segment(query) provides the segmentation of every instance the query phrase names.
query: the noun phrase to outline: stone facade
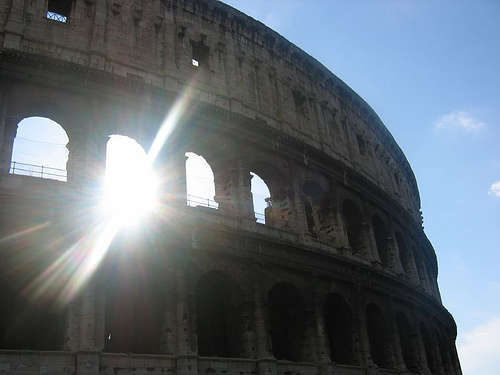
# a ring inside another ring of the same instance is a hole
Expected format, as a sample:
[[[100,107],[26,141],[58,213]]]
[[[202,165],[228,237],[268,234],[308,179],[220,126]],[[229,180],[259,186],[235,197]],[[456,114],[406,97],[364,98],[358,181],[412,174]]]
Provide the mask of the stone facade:
[[[442,305],[437,284],[437,262],[434,250],[423,232],[418,189],[408,161],[376,114],[360,97],[321,64],[267,27],[219,1],[167,0],[0,0],[0,238],[3,306],[0,311],[0,374],[227,374],[252,375],[395,374],[462,374],[455,347],[456,327],[452,317]],[[97,200],[99,180],[105,166],[105,147],[109,134],[129,135],[147,149],[173,108],[184,109],[156,161],[162,178],[163,217],[150,218],[140,233],[118,233],[98,268],[73,291],[75,273],[54,271],[71,253],[74,244],[89,241],[97,224],[90,212]],[[70,137],[67,183],[9,174],[18,121],[30,116],[46,116],[60,123]],[[185,152],[201,154],[214,169],[217,210],[186,206]],[[270,188],[272,204],[266,211],[266,225],[256,223],[253,213],[250,170],[261,176]],[[47,9],[63,17],[58,20],[47,17]]]

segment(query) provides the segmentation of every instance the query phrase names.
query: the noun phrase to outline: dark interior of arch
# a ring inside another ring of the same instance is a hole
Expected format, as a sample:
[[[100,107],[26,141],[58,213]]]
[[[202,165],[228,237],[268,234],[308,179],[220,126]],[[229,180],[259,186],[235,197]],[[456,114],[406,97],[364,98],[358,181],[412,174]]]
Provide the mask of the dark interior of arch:
[[[103,286],[105,290],[106,311],[105,320],[105,352],[145,353],[156,354],[161,352],[161,331],[158,327],[162,327],[165,296],[162,292],[166,284],[164,280],[160,262],[154,257],[159,255],[148,249],[142,250],[141,247],[127,246],[122,245],[109,256],[103,269]]]
[[[383,265],[388,267],[390,264],[390,258],[388,246],[388,233],[385,225],[379,217],[375,215],[372,220],[375,238],[377,249]]]
[[[370,346],[370,352],[374,363],[383,368],[393,368],[391,342],[390,337],[389,328],[383,315],[379,308],[374,304],[369,304],[367,308],[367,328]]]
[[[436,371],[436,359],[434,355],[433,348],[433,341],[426,327],[421,323],[420,325],[420,329],[424,346],[427,361],[427,365],[432,374]]]
[[[0,281],[0,292],[2,296],[2,303],[0,306],[0,349],[44,350],[62,350],[64,344],[65,310],[57,305],[51,298],[44,298],[33,301],[23,295],[22,291],[19,287],[12,284],[12,280],[3,277]]]
[[[398,313],[396,316],[396,322],[398,329],[400,340],[401,349],[404,361],[406,366],[409,370],[418,371],[418,364],[417,351],[415,343],[414,335],[414,331],[410,325],[408,320],[403,313]]]
[[[294,361],[298,361],[302,360],[302,347],[304,340],[304,322],[305,318],[303,301],[297,289],[292,285],[284,283],[279,283],[269,291],[268,296],[269,320],[273,354],[278,359]]]
[[[197,284],[196,291],[196,320],[198,340],[198,349],[199,355],[204,356],[235,357],[241,356],[241,306],[237,301],[237,296],[233,292],[235,288],[229,277],[220,272],[211,272],[201,277]]]
[[[350,245],[354,252],[364,252],[363,246],[364,247],[362,236],[363,224],[362,216],[360,211],[356,204],[350,200],[345,200],[343,204],[342,210],[346,227],[348,239]]]
[[[47,350],[62,350],[64,345],[65,325],[67,306],[58,299],[63,287],[60,283],[48,283],[48,278],[40,278],[52,264],[58,260],[61,252],[53,247],[51,239],[52,230],[51,226],[43,226],[47,223],[46,210],[39,205],[35,205],[29,213],[23,211],[16,213],[18,219],[22,218],[22,227],[4,220],[0,224],[3,230],[8,228],[13,234],[27,228],[40,228],[15,239],[0,241],[0,293],[2,300],[0,307],[0,349]],[[21,202],[14,200],[10,203],[13,209],[18,208]],[[23,203],[35,203],[23,197]]]
[[[324,311],[326,329],[330,345],[330,356],[332,361],[345,364],[355,364],[355,360],[353,350],[353,328],[352,313],[344,299],[344,298],[337,294],[329,294],[325,302]]]

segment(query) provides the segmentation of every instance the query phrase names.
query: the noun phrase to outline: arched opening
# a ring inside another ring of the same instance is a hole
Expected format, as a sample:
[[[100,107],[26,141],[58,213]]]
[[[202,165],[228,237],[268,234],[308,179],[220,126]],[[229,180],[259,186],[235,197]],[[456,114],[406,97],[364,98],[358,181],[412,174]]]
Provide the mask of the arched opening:
[[[186,176],[187,204],[192,207],[201,206],[218,209],[218,203],[214,200],[215,194],[215,189],[214,174],[211,167],[203,157],[192,152],[188,152],[185,154],[186,158]]]
[[[411,275],[412,273],[411,262],[411,255],[410,251],[406,245],[406,243],[403,239],[400,233],[396,233],[396,239],[399,251],[400,258],[402,266],[404,270],[407,275]]]
[[[201,277],[197,284],[196,291],[196,320],[198,343],[198,353],[202,356],[235,357],[241,356],[242,323],[241,316],[241,302],[239,299],[240,294],[231,279],[221,272],[211,272]]]
[[[353,349],[353,322],[352,313],[344,298],[337,294],[329,294],[325,302],[324,309],[325,323],[330,346],[330,357],[332,361],[344,364],[355,364]]]
[[[393,368],[392,352],[392,348],[389,327],[380,309],[374,304],[372,303],[367,306],[366,315],[367,313],[367,328],[370,346],[370,352],[374,363],[383,368]]]
[[[253,206],[256,220],[258,223],[265,224],[269,221],[269,209],[272,205],[271,196],[270,190],[264,180],[255,173],[250,171],[251,179],[251,190],[253,202]],[[267,221],[266,218],[266,213],[267,215]]]
[[[34,282],[39,281],[39,276],[45,273],[55,259],[39,248],[38,254],[34,254],[29,250],[16,247],[16,254],[2,254],[0,261],[2,265],[2,271],[0,275],[0,293],[2,300],[0,307],[0,349],[15,350],[63,350],[66,308],[56,301],[61,289],[51,290],[53,286],[48,287],[48,282],[46,278],[42,282],[35,285]],[[29,241],[25,236],[22,243],[26,245]],[[44,255],[43,260],[40,254],[41,250]],[[8,249],[3,248],[2,252]]]
[[[349,200],[345,200],[343,204],[342,211],[345,225],[347,233],[348,241],[353,253],[360,253],[364,254],[366,250],[365,249],[363,237],[363,222],[361,212],[358,207],[353,201]]]
[[[433,341],[427,329],[423,323],[420,324],[420,329],[425,352],[427,361],[427,366],[430,371],[434,374],[436,371],[437,365],[435,356],[433,350]]]
[[[390,258],[390,253],[388,243],[388,232],[385,225],[381,219],[375,214],[372,219],[372,223],[374,231],[375,238],[377,250],[380,257],[382,263],[385,267],[389,267],[391,259]]]
[[[415,342],[415,336],[414,331],[406,317],[403,313],[399,312],[396,316],[396,322],[399,334],[401,348],[403,359],[408,370],[413,371],[418,371],[418,363],[417,350]]]
[[[161,353],[161,332],[166,298],[165,285],[169,285],[165,280],[164,263],[158,261],[158,253],[146,247],[146,243],[132,243],[125,233],[119,236],[113,243],[109,250],[108,255],[101,269],[102,283],[105,295],[105,341],[104,350],[108,352],[123,353],[155,354]]]
[[[285,283],[278,283],[269,291],[268,296],[269,320],[273,354],[278,359],[294,361],[302,361],[302,347],[304,340],[304,307],[302,298],[298,290],[293,285]]]
[[[103,208],[107,214],[125,224],[136,222],[146,214],[152,212],[157,207],[156,192],[158,182],[153,171],[152,165],[143,148],[138,142],[129,137],[121,135],[111,135],[106,146],[106,168],[104,190],[104,195],[102,199]]]
[[[16,136],[14,140],[10,171],[11,174],[16,174],[63,181],[67,181],[67,175],[66,166],[68,159],[69,152],[67,146],[69,139],[63,127],[51,119],[43,117],[28,117],[19,122]]]

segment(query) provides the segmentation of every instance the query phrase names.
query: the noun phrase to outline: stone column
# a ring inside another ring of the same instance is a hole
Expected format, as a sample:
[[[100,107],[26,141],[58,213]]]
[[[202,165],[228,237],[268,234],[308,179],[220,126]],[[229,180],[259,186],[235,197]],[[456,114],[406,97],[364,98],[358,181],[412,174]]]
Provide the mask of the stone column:
[[[401,257],[400,256],[400,252],[395,233],[391,228],[390,230],[390,234],[387,239],[387,243],[389,251],[391,258],[391,266],[394,272],[400,275],[404,275],[405,271],[402,265]]]
[[[336,236],[338,236],[337,242],[342,252],[343,251],[349,248],[350,246],[347,234],[347,230],[346,226],[344,222],[344,218],[342,214],[342,210],[341,206],[337,203],[337,208],[335,214],[336,215],[337,227]]]
[[[433,330],[432,329],[430,333],[432,342],[432,346],[431,350],[433,351],[435,359],[436,359],[436,374],[442,375],[446,375],[446,374],[443,361],[439,348],[439,338]]]
[[[330,349],[327,337],[326,326],[324,318],[322,299],[319,292],[315,287],[314,294],[314,316],[316,333],[316,339],[317,359],[320,365],[320,374],[323,375],[332,374],[332,369],[330,357]]]
[[[168,154],[161,158],[165,160],[162,164],[160,177],[164,182],[161,193],[162,198],[167,199],[169,203],[172,203],[180,207],[186,206],[187,202],[187,191],[186,168],[186,157],[184,151],[176,149],[175,152],[168,153]]]
[[[67,175],[67,181],[75,185],[83,185],[89,178],[89,167],[87,164],[88,149],[87,142],[87,132],[79,126],[79,129],[71,134],[67,148],[69,152],[68,155],[68,160],[66,165]]]
[[[245,218],[251,220],[255,220],[254,210],[251,189],[251,178],[250,171],[246,168],[241,160],[238,160],[238,185],[235,190],[235,195],[234,199],[236,200],[238,209],[238,217]]]
[[[319,349],[317,346],[318,336],[315,306],[315,301],[311,298],[306,298],[304,311],[305,315],[304,324],[304,345],[302,351],[302,355],[304,360],[310,362],[318,362],[318,353]]]
[[[299,186],[298,181],[294,180],[292,184],[293,188],[294,203],[295,221],[295,232],[302,235],[308,232],[307,227],[306,217],[304,205],[302,199],[301,191],[301,187]]]
[[[403,372],[407,371],[406,363],[405,363],[402,351],[402,346],[398,326],[396,320],[396,316],[394,308],[392,301],[391,300],[389,307],[389,312],[390,326],[392,333],[392,337],[393,353],[395,361],[395,368]]]
[[[180,264],[177,271],[176,290],[176,306],[177,334],[177,369],[176,373],[179,375],[198,375],[198,367],[196,350],[194,350],[195,345],[193,341],[195,338],[192,331],[192,312],[189,305],[189,294],[187,288],[187,278],[184,265]]]
[[[371,263],[379,267],[382,267],[382,263],[376,244],[375,235],[372,224],[364,220],[362,224],[363,227],[362,232],[363,237],[364,237],[363,241],[367,249],[366,254],[367,252],[368,259]]]
[[[261,284],[259,280],[255,280],[254,287],[254,320],[256,336],[257,352],[257,367],[259,375],[278,375],[276,359],[273,356],[270,349],[270,343],[266,321],[266,306]]]
[[[416,344],[418,364],[419,368],[419,373],[422,373],[424,375],[432,375],[428,367],[428,362],[425,347],[420,329],[419,321],[416,315],[412,313],[411,319],[415,325]]]
[[[81,293],[80,300],[81,307],[80,324],[80,341],[79,350],[92,351],[96,350],[96,283],[94,277],[87,282],[87,283]]]
[[[75,299],[68,304],[66,315],[64,342],[63,350],[75,352],[79,349],[80,333],[80,311],[81,307],[79,299]]]
[[[241,302],[241,306],[235,306],[237,311],[242,311],[241,330],[241,337],[240,337],[242,345],[241,344],[242,353],[241,353],[244,358],[256,358],[257,354],[256,345],[256,337],[255,333],[254,312],[255,309],[254,304],[254,294],[253,290],[246,290],[243,294],[243,301]]]
[[[162,330],[161,343],[161,352],[167,354],[173,355],[176,351],[177,332],[176,331],[176,301],[175,294],[170,289],[166,294],[166,307],[164,313],[164,318]]]
[[[14,49],[19,50],[21,47],[21,42],[24,31],[24,8],[25,0],[12,0],[11,4],[10,11],[7,17],[7,22],[5,26],[4,32],[5,34],[3,43],[3,47],[7,49]]]
[[[16,137],[19,119],[14,116],[9,117],[5,117],[4,124],[3,140],[0,152],[1,156],[0,175],[8,175],[10,170],[11,166],[13,147],[15,137]]]
[[[360,308],[357,315],[359,323],[360,341],[360,360],[361,364],[368,368],[372,368],[375,367],[371,356],[371,352],[366,320],[366,309],[364,308],[364,304],[359,304]]]

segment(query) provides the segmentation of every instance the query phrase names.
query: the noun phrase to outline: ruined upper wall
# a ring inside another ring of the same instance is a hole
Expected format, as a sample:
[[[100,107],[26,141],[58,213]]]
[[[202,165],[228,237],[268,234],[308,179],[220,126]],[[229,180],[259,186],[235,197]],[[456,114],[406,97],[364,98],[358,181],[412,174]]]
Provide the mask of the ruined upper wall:
[[[317,61],[268,27],[225,4],[214,0],[72,0],[71,12],[66,23],[46,19],[47,0],[0,0],[0,44],[2,48],[51,57],[146,83],[177,94],[189,84],[199,93],[198,99],[227,110],[259,121],[321,151],[370,180],[395,199],[418,221],[420,202],[415,178],[404,155],[375,112],[349,87]],[[200,62],[198,68],[192,64],[193,56]]]

